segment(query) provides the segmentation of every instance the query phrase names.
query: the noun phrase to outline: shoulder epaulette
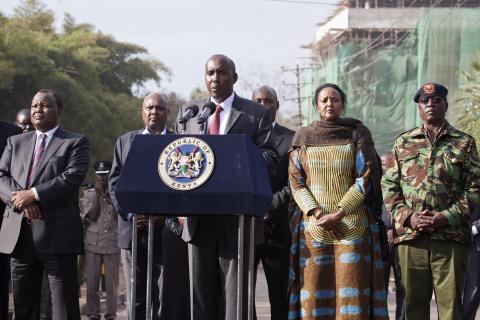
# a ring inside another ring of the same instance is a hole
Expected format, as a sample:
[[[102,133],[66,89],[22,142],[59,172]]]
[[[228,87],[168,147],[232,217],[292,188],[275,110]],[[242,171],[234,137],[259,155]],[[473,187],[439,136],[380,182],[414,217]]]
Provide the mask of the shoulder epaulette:
[[[404,131],[396,136],[395,140],[396,140],[400,137],[406,134],[411,132],[412,131],[419,129],[420,128],[417,127]]]

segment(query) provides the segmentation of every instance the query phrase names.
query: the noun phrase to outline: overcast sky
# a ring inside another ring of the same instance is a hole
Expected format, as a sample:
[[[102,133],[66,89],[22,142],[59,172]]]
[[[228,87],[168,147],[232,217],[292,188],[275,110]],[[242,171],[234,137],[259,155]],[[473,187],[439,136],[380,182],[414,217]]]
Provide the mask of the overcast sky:
[[[264,0],[121,0],[43,0],[47,7],[55,12],[57,21],[60,25],[65,11],[72,14],[77,23],[90,23],[104,33],[112,35],[119,41],[131,42],[146,47],[150,54],[165,63],[173,72],[171,80],[162,82],[160,88],[177,92],[187,98],[194,87],[205,88],[203,80],[203,69],[206,59],[214,53],[223,53],[232,58],[236,64],[241,82],[236,90],[245,95],[249,95],[246,83],[271,82],[273,86],[280,86],[282,82],[279,77],[288,82],[293,80],[280,72],[281,67],[292,68],[298,63],[302,65],[308,62],[309,51],[299,47],[314,40],[315,25],[325,20],[335,7],[331,5],[302,4]],[[1,11],[10,15],[19,1],[1,0]],[[309,0],[325,3],[337,3],[337,0]]]

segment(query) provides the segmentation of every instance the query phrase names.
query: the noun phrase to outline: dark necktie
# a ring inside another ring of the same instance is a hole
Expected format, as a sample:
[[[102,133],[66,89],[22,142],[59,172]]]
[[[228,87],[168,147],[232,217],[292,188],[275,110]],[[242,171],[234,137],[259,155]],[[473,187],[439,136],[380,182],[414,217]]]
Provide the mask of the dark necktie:
[[[208,131],[210,135],[218,135],[220,130],[220,114],[223,110],[223,109],[219,104],[218,106],[217,104],[216,109],[213,115],[213,119],[211,123]]]
[[[42,156],[45,150],[46,145],[46,141],[47,135],[45,134],[40,134],[39,139],[40,137],[40,143],[36,149],[34,159],[30,169],[27,181],[27,186],[29,186],[32,181],[40,162]]]

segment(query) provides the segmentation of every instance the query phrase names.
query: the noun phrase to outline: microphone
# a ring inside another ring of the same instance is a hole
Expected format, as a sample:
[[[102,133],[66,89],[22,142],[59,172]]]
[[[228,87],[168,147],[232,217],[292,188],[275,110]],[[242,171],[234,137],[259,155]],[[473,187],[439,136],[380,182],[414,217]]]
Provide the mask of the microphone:
[[[209,116],[210,116],[214,113],[216,108],[216,104],[212,102],[208,102],[208,103],[204,105],[201,113],[197,120],[198,125],[199,124],[202,124],[206,122]]]
[[[184,124],[189,120],[197,115],[199,111],[199,107],[197,105],[193,104],[189,106],[188,106],[181,116],[178,121],[180,124]]]

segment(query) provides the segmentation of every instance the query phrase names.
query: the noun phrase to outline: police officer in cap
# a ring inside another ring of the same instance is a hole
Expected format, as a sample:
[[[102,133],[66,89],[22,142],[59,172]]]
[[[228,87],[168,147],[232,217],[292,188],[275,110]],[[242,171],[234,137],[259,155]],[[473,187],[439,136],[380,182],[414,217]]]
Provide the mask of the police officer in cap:
[[[106,301],[105,319],[116,319],[119,263],[120,260],[118,242],[117,215],[107,191],[108,179],[112,164],[108,161],[98,161],[94,165],[96,175],[94,189],[85,190],[85,196],[86,200],[84,204],[85,240],[86,274],[87,274],[87,302],[85,311],[89,319],[101,319],[100,310],[100,304],[99,285],[102,272],[102,263],[105,269]]]

